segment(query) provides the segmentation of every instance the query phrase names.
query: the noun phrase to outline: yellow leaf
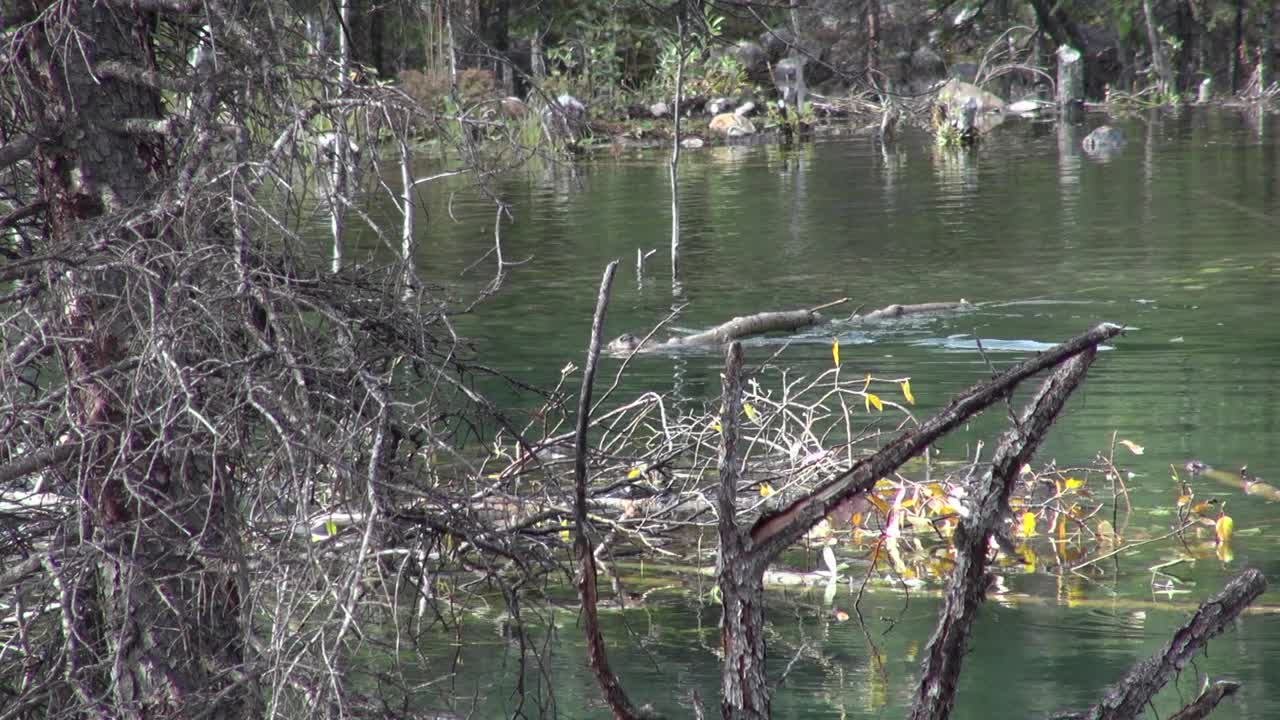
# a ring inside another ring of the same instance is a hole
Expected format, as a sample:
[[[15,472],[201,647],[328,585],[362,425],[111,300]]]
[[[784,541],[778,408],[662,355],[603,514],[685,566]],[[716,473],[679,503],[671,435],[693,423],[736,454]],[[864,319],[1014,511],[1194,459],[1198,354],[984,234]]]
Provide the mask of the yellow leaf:
[[[748,402],[743,404],[743,409],[749,420],[755,421],[759,418],[760,414],[753,404]]]
[[[840,358],[839,343],[838,339],[834,339],[832,346],[832,353],[835,367],[839,367],[841,363]]]
[[[869,494],[864,497],[883,515],[887,515],[890,511],[890,507],[887,501],[876,495]]]
[[[1110,521],[1106,520],[1102,520],[1098,522],[1096,531],[1099,539],[1102,543],[1113,544],[1118,539],[1115,531]]]
[[[1028,574],[1033,574],[1037,572],[1038,557],[1034,551],[1029,548],[1023,548],[1024,570]]]
[[[1144,447],[1129,440],[1119,440],[1119,444],[1125,446],[1133,455],[1142,455],[1145,451]]]
[[[776,492],[769,483],[765,482],[761,482],[759,488],[759,492],[762,497],[768,497],[772,495]]]
[[[325,527],[327,534],[331,537],[336,536],[339,531],[337,524],[332,518],[326,521]]]
[[[900,382],[901,389],[906,399],[911,405],[915,405],[915,399],[912,393],[909,379]]]
[[[1193,496],[1189,494],[1181,494],[1177,499],[1177,506],[1182,507],[1188,504],[1193,500]]]
[[[630,469],[627,476],[627,480],[633,480],[638,478],[646,472],[647,468],[647,464],[641,464]]]
[[[879,411],[883,412],[883,403],[877,395],[870,393],[865,393],[865,403],[867,412],[870,412],[870,408],[873,406]]]
[[[560,536],[562,540],[566,541],[570,541],[570,531],[566,528],[568,528],[568,520],[564,518],[561,518],[560,523],[561,527],[565,529],[560,530]]]
[[[1021,520],[1021,535],[1029,537],[1036,535],[1036,527],[1037,519],[1035,513],[1027,511],[1023,514]]]
[[[1218,518],[1215,526],[1217,541],[1220,544],[1224,544],[1229,543],[1234,532],[1234,521],[1230,516],[1224,515]]]
[[[1065,482],[1065,486],[1067,490],[1073,490],[1081,488],[1085,485],[1085,481],[1081,479],[1068,477]]]
[[[715,432],[722,432],[722,424],[717,420],[712,422],[711,427]]]
[[[1234,559],[1234,552],[1231,543],[1227,542],[1217,544],[1216,551],[1217,557],[1224,563],[1231,563]]]

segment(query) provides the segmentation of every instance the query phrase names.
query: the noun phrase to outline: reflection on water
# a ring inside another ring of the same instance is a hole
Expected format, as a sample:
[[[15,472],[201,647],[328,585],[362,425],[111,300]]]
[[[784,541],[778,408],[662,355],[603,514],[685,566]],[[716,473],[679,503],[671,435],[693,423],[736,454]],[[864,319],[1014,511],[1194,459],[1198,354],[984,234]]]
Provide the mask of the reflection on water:
[[[965,665],[955,716],[961,720],[1042,717],[1055,710],[1089,705],[1138,658],[1160,650],[1193,609],[1190,600],[1180,606],[1147,598],[1084,601],[1074,606],[1016,594],[985,605]],[[854,620],[840,622],[816,591],[805,595],[770,593],[769,671],[776,680],[791,666],[785,683],[774,695],[774,717],[819,719],[901,717],[914,689],[913,682],[940,603],[934,594],[874,593],[864,599],[862,610],[869,623],[865,634]],[[653,593],[641,607],[603,613],[604,630],[614,642],[609,659],[635,700],[650,703],[670,717],[691,717],[689,698],[695,688],[714,717],[719,678],[717,605],[699,601],[682,589]],[[1245,683],[1239,702],[1224,705],[1213,717],[1267,719],[1275,661],[1280,662],[1280,615],[1275,609],[1245,615],[1235,628],[1210,645],[1210,653],[1197,659],[1196,670],[1218,677],[1226,675]],[[424,648],[444,672],[458,653],[461,696],[480,701],[461,700],[459,711],[476,710],[477,717],[502,717],[511,712],[518,644],[502,638],[496,628],[478,624],[467,629],[466,644]],[[530,688],[541,671],[554,679],[559,717],[594,718],[606,715],[587,669],[573,609],[559,610],[545,667],[529,670]],[[1186,671],[1180,683],[1160,695],[1157,706],[1162,718],[1200,690],[1193,671]],[[545,626],[531,638],[541,648],[547,638]],[[842,596],[835,601],[840,608],[850,599]]]
[[[1114,433],[1146,447],[1145,454],[1117,456],[1130,472],[1135,528],[1155,535],[1171,522],[1166,511],[1178,493],[1169,471],[1192,456],[1226,468],[1245,464],[1262,476],[1280,477],[1280,324],[1272,319],[1280,294],[1280,200],[1275,119],[1182,111],[1116,121],[1130,139],[1124,151],[1102,163],[1081,154],[1079,141],[1101,118],[1074,128],[1012,121],[973,154],[942,153],[922,136],[885,149],[869,139],[853,138],[788,149],[764,145],[683,153],[681,314],[675,325],[698,330],[750,312],[813,306],[846,296],[864,310],[894,303],[967,300],[990,303],[973,312],[840,333],[844,363],[856,372],[910,378],[923,414],[1000,367],[1105,319],[1136,328],[1101,357],[1039,456],[1067,466],[1110,448]],[[610,259],[624,259],[609,315],[608,335],[645,332],[669,313],[673,300],[666,250],[670,232],[666,156],[658,153],[591,160],[573,170],[553,168],[499,181],[494,189],[512,209],[515,221],[503,227],[505,255],[531,261],[510,271],[504,291],[458,324],[486,361],[529,382],[552,386],[565,363],[583,356],[600,271]],[[1060,578],[1046,572],[1008,577],[1012,595],[987,605],[964,678],[958,717],[1025,717],[1089,701],[1134,658],[1157,649],[1192,607],[1244,564],[1280,572],[1273,540],[1280,507],[1206,485],[1197,492],[1226,499],[1240,536],[1231,566],[1208,556],[1179,568],[1187,595],[1155,598],[1146,567],[1171,559],[1157,554],[1123,557],[1083,578]],[[854,623],[837,623],[819,598],[776,596],[773,600],[772,677],[798,658],[775,706],[777,718],[899,716],[937,609],[932,597],[884,591],[865,601],[874,648]],[[716,608],[679,592],[611,620],[616,663],[635,696],[681,717],[685,689],[699,687],[705,700],[716,697]],[[473,190],[424,186],[430,221],[421,231],[421,274],[466,299],[493,278],[490,266],[466,269],[493,244],[493,207]],[[1213,645],[1198,668],[1243,680],[1243,698],[1214,717],[1266,717],[1268,677],[1280,671],[1280,629],[1274,614],[1258,613]],[[636,357],[618,397],[653,389],[708,401],[719,392],[718,353]],[[550,663],[561,717],[600,717],[571,612],[562,614]],[[458,694],[492,682],[509,683],[511,646],[464,645]],[[777,361],[813,375],[830,365],[830,327],[792,339]],[[960,457],[977,438],[989,441],[1005,420],[994,412],[942,445],[943,457]],[[748,348],[748,362],[775,354],[784,343],[765,339]],[[653,250],[642,284],[635,281],[635,252]],[[480,716],[494,717],[510,696],[494,691]],[[1199,690],[1189,672],[1181,686],[1185,697]],[[495,676],[495,654],[510,663]],[[834,602],[850,605],[847,588]]]

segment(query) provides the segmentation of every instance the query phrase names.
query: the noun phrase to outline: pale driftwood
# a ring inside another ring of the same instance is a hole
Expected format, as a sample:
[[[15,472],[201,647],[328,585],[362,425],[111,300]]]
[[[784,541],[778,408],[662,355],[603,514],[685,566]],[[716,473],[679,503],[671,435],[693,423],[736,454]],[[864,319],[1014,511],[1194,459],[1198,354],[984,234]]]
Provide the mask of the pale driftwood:
[[[824,323],[826,319],[815,310],[764,312],[746,316],[741,316],[705,331],[686,336],[672,338],[663,342],[648,342],[629,334],[620,336],[609,344],[608,349],[610,353],[623,354],[634,352],[656,352],[687,347],[698,348],[716,348],[738,339],[774,332],[790,332]]]
[[[775,332],[793,332],[829,322],[818,311],[847,302],[847,297],[810,309],[764,312],[738,317],[702,332],[657,342],[629,334],[623,334],[608,344],[607,351],[614,354],[661,352],[687,348],[700,349],[714,349],[745,338]],[[856,323],[889,320],[913,314],[974,309],[974,305],[962,299],[958,302],[937,302],[913,304],[892,304],[865,314],[853,314],[845,321]]]
[[[868,322],[899,318],[906,315],[946,311],[968,310],[975,309],[975,305],[961,298],[960,302],[939,302],[912,304],[892,304],[863,315],[855,314],[849,318],[849,322]]]

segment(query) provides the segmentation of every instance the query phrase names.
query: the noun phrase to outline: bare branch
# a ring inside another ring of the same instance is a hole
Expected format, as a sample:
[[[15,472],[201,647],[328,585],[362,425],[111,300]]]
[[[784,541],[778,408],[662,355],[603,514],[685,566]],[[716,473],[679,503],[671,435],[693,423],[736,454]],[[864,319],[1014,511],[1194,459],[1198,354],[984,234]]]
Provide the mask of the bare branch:
[[[0,218],[0,231],[17,224],[26,219],[43,211],[47,208],[47,202],[40,200],[28,204],[16,209]]]
[[[164,119],[142,118],[126,118],[119,121],[116,128],[120,133],[136,135],[145,135],[149,134],[167,136],[173,135],[178,127],[182,127],[184,123],[182,118],[176,117],[169,117]]]
[[[80,443],[69,443],[42,449],[27,455],[6,465],[0,466],[0,486],[5,484],[65,461],[81,448]]]
[[[592,386],[600,353],[611,286],[618,263],[616,259],[606,267],[599,291],[578,406],[577,429],[575,435],[575,534],[574,547],[578,574],[576,582],[583,605],[584,631],[588,645],[589,663],[614,717],[619,720],[629,720],[638,717],[636,710],[610,667],[597,613],[597,572],[587,518],[586,485],[587,430],[591,405]]]
[[[117,61],[106,61],[97,64],[94,69],[95,74],[101,78],[117,79],[157,90],[185,93],[192,92],[197,85],[190,79],[173,77],[154,70],[150,70]]]
[[[129,9],[146,12],[165,12],[177,14],[195,14],[202,8],[202,3],[197,0],[109,0],[109,4],[122,9]]]
[[[1168,644],[1159,652],[1136,663],[1121,681],[1109,689],[1101,702],[1085,712],[1054,715],[1059,720],[1127,720],[1141,716],[1153,697],[1200,652],[1209,640],[1222,632],[1255,600],[1265,591],[1267,582],[1261,572],[1252,568],[1242,572],[1217,594],[1203,603],[1192,617],[1174,633]]]

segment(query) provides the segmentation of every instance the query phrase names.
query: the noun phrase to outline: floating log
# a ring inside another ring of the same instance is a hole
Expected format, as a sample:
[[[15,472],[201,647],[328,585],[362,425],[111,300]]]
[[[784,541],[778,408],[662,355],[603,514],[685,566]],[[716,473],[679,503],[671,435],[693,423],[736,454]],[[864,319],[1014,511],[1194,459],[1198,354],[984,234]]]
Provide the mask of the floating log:
[[[900,318],[906,315],[945,311],[970,310],[976,307],[962,298],[959,302],[942,302],[911,304],[893,304],[863,315],[855,314],[848,319],[851,322],[869,322]]]
[[[661,341],[653,341],[630,334],[621,335],[608,344],[607,351],[616,355],[624,355],[636,352],[659,352],[685,349],[714,350],[733,341],[773,332],[791,332],[823,324],[829,321],[818,311],[847,302],[847,297],[810,309],[763,312],[735,318],[705,331]],[[873,322],[895,319],[912,314],[973,309],[974,305],[962,299],[958,302],[941,302],[910,304],[893,304],[865,314],[852,314],[845,322]]]

